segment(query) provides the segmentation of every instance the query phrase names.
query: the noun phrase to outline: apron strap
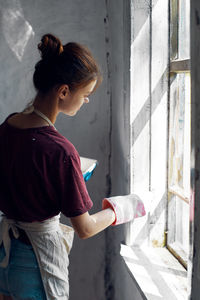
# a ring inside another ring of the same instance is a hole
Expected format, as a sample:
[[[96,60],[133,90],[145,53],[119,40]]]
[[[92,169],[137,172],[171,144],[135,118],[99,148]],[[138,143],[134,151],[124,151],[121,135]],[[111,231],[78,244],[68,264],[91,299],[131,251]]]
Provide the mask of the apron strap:
[[[4,244],[3,245],[5,250],[5,256],[1,262],[0,263],[0,267],[6,268],[8,264],[9,260],[10,252],[11,242],[9,234],[9,230],[11,229],[14,237],[17,239],[19,236],[19,232],[16,226],[15,225],[15,221],[10,219],[8,219],[5,217],[3,217],[0,224],[1,228],[0,241],[0,245]]]

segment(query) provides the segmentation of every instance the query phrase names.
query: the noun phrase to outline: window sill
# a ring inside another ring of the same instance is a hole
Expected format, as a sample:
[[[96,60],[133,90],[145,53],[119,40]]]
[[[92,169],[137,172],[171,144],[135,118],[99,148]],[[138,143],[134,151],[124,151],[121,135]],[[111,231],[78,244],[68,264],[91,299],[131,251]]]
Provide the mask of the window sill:
[[[132,247],[121,244],[121,249],[120,253],[124,260],[127,266],[130,273],[134,278],[139,286],[141,290],[141,294],[144,299],[153,300],[165,299],[166,300],[184,300],[188,298],[187,291],[187,272],[181,264],[170,253],[166,248],[156,248],[144,246],[142,247],[136,246]]]

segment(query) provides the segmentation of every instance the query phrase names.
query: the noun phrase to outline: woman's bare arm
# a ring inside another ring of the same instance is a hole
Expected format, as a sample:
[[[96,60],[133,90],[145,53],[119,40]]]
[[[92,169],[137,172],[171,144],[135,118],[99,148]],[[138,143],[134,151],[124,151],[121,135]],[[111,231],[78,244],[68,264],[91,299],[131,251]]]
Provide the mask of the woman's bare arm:
[[[87,212],[79,216],[70,218],[73,227],[75,231],[81,239],[86,239],[98,233],[106,228],[112,224],[115,220],[115,215],[114,211],[110,208],[108,208],[91,215]]]

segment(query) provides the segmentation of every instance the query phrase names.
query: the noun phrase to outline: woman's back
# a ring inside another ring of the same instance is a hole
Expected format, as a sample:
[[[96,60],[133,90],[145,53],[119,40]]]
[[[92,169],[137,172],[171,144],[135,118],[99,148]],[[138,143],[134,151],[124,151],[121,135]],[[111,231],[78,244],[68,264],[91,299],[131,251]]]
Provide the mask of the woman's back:
[[[7,118],[4,123],[0,125],[0,180],[1,184],[0,197],[0,209],[7,217],[26,222],[41,221],[56,215],[61,211],[67,216],[72,217],[80,213],[80,206],[84,200],[87,208],[93,206],[83,182],[83,177],[80,170],[78,153],[74,147],[67,139],[57,132],[53,126],[45,126],[29,128],[22,129],[12,125],[8,121],[13,116]],[[80,193],[84,197],[80,199]],[[79,184],[75,183],[79,179]]]

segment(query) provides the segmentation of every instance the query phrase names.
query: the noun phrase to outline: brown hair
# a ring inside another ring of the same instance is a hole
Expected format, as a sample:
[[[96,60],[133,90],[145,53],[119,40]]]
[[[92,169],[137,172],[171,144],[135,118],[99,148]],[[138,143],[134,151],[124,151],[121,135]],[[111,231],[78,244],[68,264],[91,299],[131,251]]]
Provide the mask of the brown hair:
[[[40,43],[38,44],[38,48],[41,54],[41,59],[35,66],[35,71],[33,75],[33,82],[36,89],[40,92],[45,93],[47,92],[57,85],[66,84],[68,85],[70,90],[73,91],[82,86],[86,85],[93,80],[97,80],[97,85],[96,83],[95,90],[101,82],[102,78],[98,65],[92,55],[90,51],[84,46],[80,44],[72,42],[68,43],[63,46],[60,40],[55,36],[51,34],[45,34],[42,38]]]

